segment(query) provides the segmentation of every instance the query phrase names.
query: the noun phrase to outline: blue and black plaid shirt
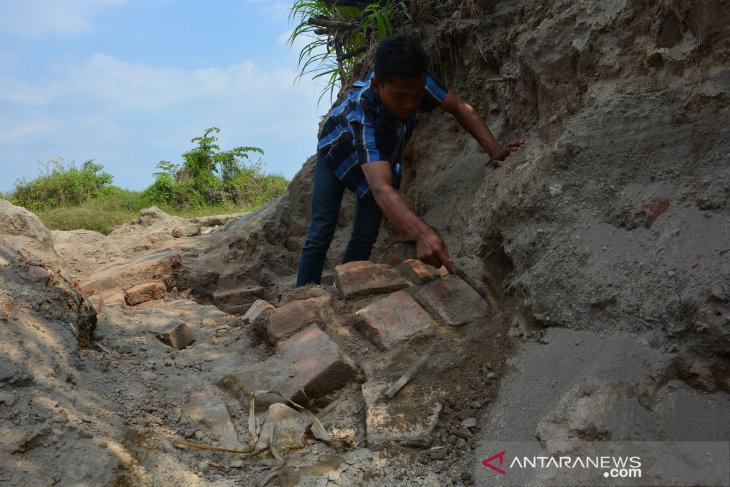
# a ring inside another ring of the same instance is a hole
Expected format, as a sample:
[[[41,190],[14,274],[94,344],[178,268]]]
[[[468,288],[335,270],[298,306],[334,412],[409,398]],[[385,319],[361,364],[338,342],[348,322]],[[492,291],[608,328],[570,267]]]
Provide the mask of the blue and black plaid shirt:
[[[418,121],[418,113],[431,111],[443,102],[447,94],[446,88],[429,74],[427,77],[424,96],[416,111],[404,120],[394,117],[371,87],[371,80],[374,74],[372,69],[365,80],[357,81],[344,100],[331,108],[325,120],[319,135],[318,151],[319,157],[324,157],[328,165],[339,179],[360,198],[368,196],[371,192],[361,168],[362,164],[375,161],[388,161],[392,166],[394,187],[398,187],[401,174],[399,159],[407,142],[410,138]]]

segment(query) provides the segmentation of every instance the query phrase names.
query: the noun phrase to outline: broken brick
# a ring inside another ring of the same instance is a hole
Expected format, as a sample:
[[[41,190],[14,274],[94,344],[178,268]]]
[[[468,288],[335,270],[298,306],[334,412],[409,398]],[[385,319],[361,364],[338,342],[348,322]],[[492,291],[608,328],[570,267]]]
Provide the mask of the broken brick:
[[[175,327],[158,335],[159,340],[167,345],[179,350],[184,349],[195,341],[191,330],[185,323],[181,323]]]
[[[442,269],[437,269],[417,259],[408,259],[397,266],[397,270],[407,279],[412,283],[416,285],[421,285],[438,278],[444,277],[448,274],[442,266]]]
[[[245,313],[252,304],[263,296],[264,292],[264,288],[257,284],[250,284],[234,288],[226,289],[220,289],[214,292],[212,296],[214,303],[225,311],[239,313],[237,312]]]
[[[164,283],[157,281],[153,282],[149,282],[137,285],[125,291],[126,303],[132,306],[137,305],[148,301],[162,299],[166,290]]]
[[[443,322],[451,326],[459,326],[479,318],[487,316],[488,306],[486,302],[473,288],[460,278],[448,278],[434,281],[420,288],[415,297],[427,311]]]
[[[310,397],[319,397],[342,387],[354,378],[355,372],[354,368],[338,347],[315,323],[289,338],[279,343],[277,349],[283,358],[295,364],[306,394]]]
[[[356,261],[335,266],[335,279],[338,290],[345,299],[350,299],[380,293],[386,293],[396,291],[408,287],[408,283],[393,267],[383,264],[376,264],[369,261]]]
[[[242,317],[243,322],[252,326],[253,329],[260,332],[264,328],[266,320],[270,312],[275,309],[271,304],[264,300],[258,298],[251,306]]]
[[[171,235],[175,238],[189,237],[196,236],[201,234],[201,225],[192,223],[175,226],[171,231]]]
[[[384,298],[374,302],[356,313],[363,318],[363,325],[365,333],[372,342],[382,350],[389,350],[407,341],[417,335],[431,334],[437,325],[431,317],[416,301],[403,291],[398,291]]]
[[[120,289],[128,289],[143,283],[153,281],[162,281],[169,289],[175,285],[176,273],[182,264],[179,253],[172,249],[163,249],[140,257],[124,264],[114,265],[101,269],[90,276],[87,282],[81,284],[80,289],[84,295],[101,294],[105,291]]]

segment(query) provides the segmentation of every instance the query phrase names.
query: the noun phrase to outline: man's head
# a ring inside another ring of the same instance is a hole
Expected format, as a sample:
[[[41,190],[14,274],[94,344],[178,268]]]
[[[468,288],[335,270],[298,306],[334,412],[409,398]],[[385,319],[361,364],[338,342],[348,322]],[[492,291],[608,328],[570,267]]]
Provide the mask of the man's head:
[[[407,118],[417,107],[423,96],[428,66],[426,53],[420,43],[416,38],[403,34],[400,34],[383,39],[375,53],[375,74],[372,84],[373,88],[387,108],[398,118]]]

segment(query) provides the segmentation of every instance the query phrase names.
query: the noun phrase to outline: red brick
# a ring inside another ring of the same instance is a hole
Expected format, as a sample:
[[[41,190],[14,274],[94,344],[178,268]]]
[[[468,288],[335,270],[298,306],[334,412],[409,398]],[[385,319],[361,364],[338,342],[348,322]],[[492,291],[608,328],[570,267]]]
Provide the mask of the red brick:
[[[441,277],[448,275],[445,268],[437,269],[417,259],[408,259],[400,264],[397,268],[401,275],[407,279],[412,283],[417,285],[421,285]]]
[[[302,381],[305,393],[310,397],[320,397],[342,387],[355,377],[355,369],[338,347],[317,325],[313,324],[278,344],[277,350],[283,358],[295,364],[299,377]]]
[[[244,323],[251,325],[253,329],[259,331],[265,327],[266,318],[267,319],[270,312],[275,309],[271,304],[264,300],[260,299],[255,301],[243,316]]]
[[[435,317],[445,323],[452,326],[459,326],[480,318],[487,316],[488,306],[479,294],[460,278],[448,278],[434,281],[420,288],[415,297],[421,304],[426,309]]]
[[[254,283],[234,288],[223,289],[219,289],[214,292],[212,296],[215,304],[224,307],[232,307],[244,305],[250,305],[255,301],[263,296],[264,290],[262,286]]]
[[[380,293],[392,292],[407,287],[408,283],[393,267],[383,264],[375,264],[369,261],[357,261],[339,265],[335,269],[335,279],[338,290],[344,298],[349,299]]]
[[[267,332],[270,342],[274,344],[283,339],[288,337],[309,325],[315,323],[322,323],[322,312],[324,308],[329,302],[329,296],[322,296],[322,297],[290,302],[269,312],[267,326]]]
[[[113,290],[107,290],[99,293],[99,295],[102,299],[104,306],[120,306],[126,309],[126,300],[125,293],[121,291]]]
[[[91,275],[87,281],[80,286],[81,292],[86,296],[94,294],[100,294],[104,291],[123,289],[128,289],[137,285],[154,280],[164,282],[169,289],[175,285],[176,274],[181,265],[181,259],[177,251],[170,249],[163,249],[140,257],[128,263],[110,266],[102,269]]]
[[[437,325],[427,312],[405,292],[399,291],[384,298],[374,302],[356,313],[363,318],[364,332],[376,346],[383,350],[389,350],[407,341],[412,337],[421,334],[431,334]]]
[[[154,281],[137,285],[125,291],[126,300],[127,304],[134,306],[149,301],[162,299],[166,290],[164,283],[158,281]]]
[[[188,237],[196,236],[201,234],[201,224],[187,224],[175,226],[171,231],[171,235],[175,238]]]

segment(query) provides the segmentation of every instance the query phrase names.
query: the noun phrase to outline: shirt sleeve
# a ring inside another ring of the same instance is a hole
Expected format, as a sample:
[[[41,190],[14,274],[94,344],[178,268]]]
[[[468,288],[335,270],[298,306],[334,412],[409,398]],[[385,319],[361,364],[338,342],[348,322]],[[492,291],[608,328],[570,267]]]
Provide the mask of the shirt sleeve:
[[[441,104],[446,98],[448,91],[446,87],[430,73],[427,76],[424,96],[417,109],[422,112],[427,112],[431,111]]]

